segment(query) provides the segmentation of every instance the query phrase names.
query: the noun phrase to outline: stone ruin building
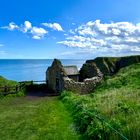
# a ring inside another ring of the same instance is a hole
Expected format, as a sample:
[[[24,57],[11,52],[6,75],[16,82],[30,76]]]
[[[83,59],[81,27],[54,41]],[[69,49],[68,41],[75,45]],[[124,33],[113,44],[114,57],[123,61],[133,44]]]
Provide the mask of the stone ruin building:
[[[68,90],[76,92],[83,94],[88,93],[94,90],[95,87],[97,83],[98,83],[102,80],[103,76],[101,72],[98,69],[98,75],[94,77],[87,79],[86,78],[83,82],[79,82],[79,76],[80,76],[78,71],[77,66],[63,66],[60,60],[56,59],[55,58],[51,66],[49,67],[48,68],[46,72],[46,82],[48,86],[48,88],[52,90],[57,93],[59,93],[63,91],[64,90]]]

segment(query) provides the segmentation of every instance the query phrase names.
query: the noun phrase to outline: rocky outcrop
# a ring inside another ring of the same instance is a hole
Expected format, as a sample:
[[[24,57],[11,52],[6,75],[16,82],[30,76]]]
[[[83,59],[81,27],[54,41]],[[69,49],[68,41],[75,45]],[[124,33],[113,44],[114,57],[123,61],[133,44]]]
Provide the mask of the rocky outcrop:
[[[117,72],[120,68],[125,67],[131,65],[135,63],[140,63],[140,55],[138,56],[134,56],[126,57],[122,57],[118,60],[120,61],[117,61],[116,66]]]
[[[97,76],[97,68],[101,71],[104,76],[108,75],[112,75],[117,72],[120,68],[131,65],[132,64],[140,62],[140,56],[130,56],[126,57],[115,57],[117,58],[113,57],[99,57],[93,60],[87,60],[85,64],[84,63],[80,71],[80,81],[82,81],[87,78],[91,78],[95,76]]]

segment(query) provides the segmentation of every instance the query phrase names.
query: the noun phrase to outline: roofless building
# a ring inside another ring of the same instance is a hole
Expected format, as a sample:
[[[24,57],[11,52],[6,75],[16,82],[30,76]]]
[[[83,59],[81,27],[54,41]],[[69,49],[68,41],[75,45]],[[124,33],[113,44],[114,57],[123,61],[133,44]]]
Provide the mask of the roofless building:
[[[46,72],[46,81],[49,88],[56,92],[59,92],[63,91],[64,87],[64,79],[62,78],[67,77],[68,77],[76,82],[80,81],[79,80],[79,73],[77,67],[78,66],[63,66],[61,62],[62,61],[57,60],[59,59],[54,59],[54,60],[51,66],[49,67],[48,68]]]

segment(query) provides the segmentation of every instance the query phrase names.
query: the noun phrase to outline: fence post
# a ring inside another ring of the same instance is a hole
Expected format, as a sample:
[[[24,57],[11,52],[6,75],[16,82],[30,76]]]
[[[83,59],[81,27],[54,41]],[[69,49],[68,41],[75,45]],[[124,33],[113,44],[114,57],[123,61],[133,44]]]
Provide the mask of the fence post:
[[[18,92],[18,85],[16,85],[16,92]]]
[[[4,87],[4,91],[6,94],[7,90],[7,86]]]
[[[20,83],[19,88],[19,90],[22,90],[23,83]]]

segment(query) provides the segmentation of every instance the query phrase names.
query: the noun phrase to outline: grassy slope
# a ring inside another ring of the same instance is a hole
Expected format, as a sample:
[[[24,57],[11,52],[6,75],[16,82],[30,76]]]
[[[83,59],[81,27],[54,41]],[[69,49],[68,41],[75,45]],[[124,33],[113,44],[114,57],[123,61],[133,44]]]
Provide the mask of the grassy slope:
[[[140,133],[139,135],[140,129],[140,64],[136,64],[125,68],[121,69],[118,74],[102,83],[102,85],[98,88],[96,92],[91,95],[93,95],[92,100],[94,103],[95,101],[94,106],[96,106],[99,112],[105,116],[109,119],[118,121],[118,122],[120,126],[120,130],[127,136],[131,139],[139,139],[140,137]]]
[[[8,80],[5,78],[1,76],[0,77],[0,87],[2,87],[6,85],[7,86],[14,86],[18,84],[16,81]]]
[[[14,87],[19,84],[18,82],[10,80],[8,80],[5,78],[1,76],[0,77],[0,98],[1,98],[3,94],[5,89],[4,88],[5,86],[10,87]],[[9,91],[7,92],[12,92],[16,90],[12,88],[11,88],[6,89]]]
[[[86,113],[85,111],[89,112],[94,113],[100,116],[104,116],[111,125],[122,133],[130,139],[140,139],[140,85],[140,64],[135,64],[128,67],[122,69],[114,76],[110,78],[107,78],[96,90],[93,94],[89,95],[82,96],[65,93],[63,98],[64,101],[72,106],[73,106],[74,113],[76,122],[79,127],[80,131],[90,138],[103,138],[102,133],[105,133],[108,138],[106,139],[120,139],[120,137],[116,136],[112,136],[114,135],[112,131],[108,129],[107,131],[108,127],[104,126],[100,121],[95,118],[92,120],[94,116],[90,116],[90,113]],[[79,120],[81,117],[86,119],[80,120],[82,121]]]
[[[17,97],[13,98],[9,98],[1,100],[0,101],[0,139],[3,140],[16,140],[14,139],[23,140],[73,140],[80,139],[79,135],[77,135],[73,129],[72,120],[72,119],[69,114],[66,110],[62,102],[57,98],[53,97],[37,98],[32,99],[27,97]]]

